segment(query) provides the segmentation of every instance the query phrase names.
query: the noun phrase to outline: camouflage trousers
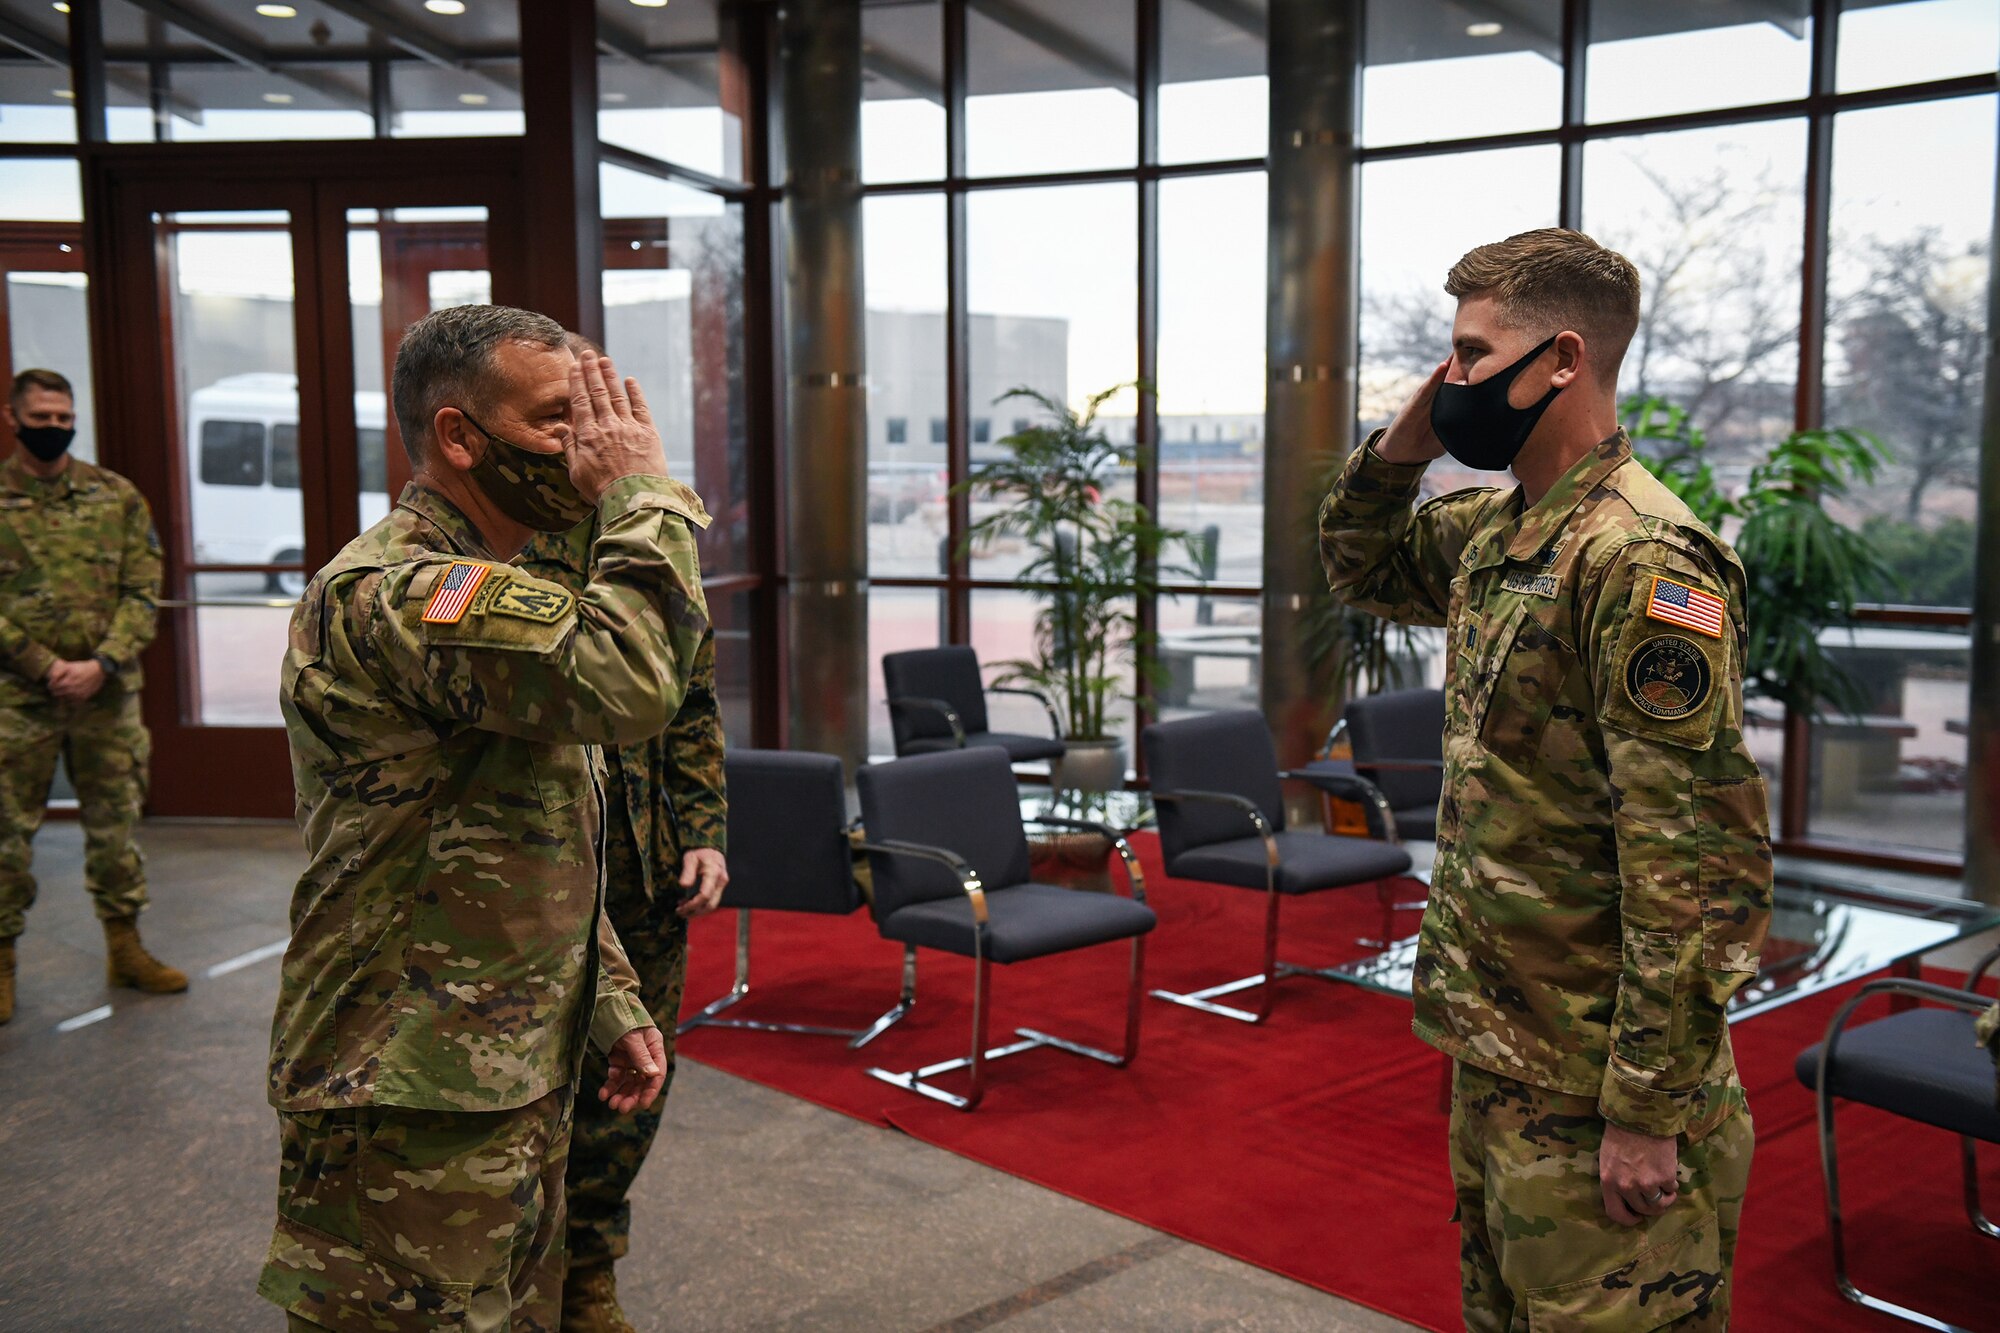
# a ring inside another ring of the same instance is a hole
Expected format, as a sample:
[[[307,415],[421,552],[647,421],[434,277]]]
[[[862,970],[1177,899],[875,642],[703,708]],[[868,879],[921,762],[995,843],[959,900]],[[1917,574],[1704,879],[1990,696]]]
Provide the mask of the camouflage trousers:
[[[92,699],[77,706],[48,701],[0,705],[0,940],[20,935],[38,890],[32,872],[32,841],[41,824],[59,755],[66,765],[77,795],[85,837],[85,880],[100,919],[134,917],[148,902],[143,862],[132,836],[147,795],[150,737],[142,721],[139,697],[109,684]]]
[[[565,1085],[520,1108],[489,1112],[450,1112],[383,1106],[280,1113],[281,1154],[278,1221],[258,1286],[259,1294],[287,1310],[290,1329],[375,1330],[391,1333],[450,1328],[475,1333],[557,1333],[563,1272],[563,1183],[570,1131],[572,1087]]]
[[[1449,1139],[1461,1242],[1463,1313],[1468,1333],[1549,1333],[1704,1333],[1728,1328],[1732,1263],[1752,1152],[1753,1130],[1747,1110],[1730,1115],[1697,1142],[1679,1144],[1680,1195],[1668,1212],[1629,1228],[1613,1222],[1603,1210],[1596,1156],[1605,1129],[1594,1099],[1537,1088],[1458,1062]]]
[[[653,1107],[620,1116],[595,1095],[607,1076],[606,1058],[593,1049],[587,1054],[581,1078],[567,1181],[569,1206],[568,1245],[572,1266],[609,1262],[623,1257],[629,1249],[630,1205],[627,1197],[657,1134],[676,1067],[675,1029],[684,987],[687,956],[687,922],[675,913],[679,898],[678,873],[660,878],[654,899],[645,895],[630,837],[606,837],[606,911],[641,982],[641,1000],[662,1031],[667,1057],[666,1081]]]

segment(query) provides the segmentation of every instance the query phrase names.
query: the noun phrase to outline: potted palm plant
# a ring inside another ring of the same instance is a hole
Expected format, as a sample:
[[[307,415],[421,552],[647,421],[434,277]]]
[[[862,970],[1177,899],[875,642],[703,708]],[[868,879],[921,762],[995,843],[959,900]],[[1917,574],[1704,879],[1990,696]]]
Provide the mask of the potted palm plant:
[[[1003,454],[976,467],[962,488],[993,509],[969,527],[964,550],[1013,539],[1028,552],[1018,577],[1033,586],[1038,601],[1032,656],[1001,662],[998,682],[1038,689],[1055,708],[1068,753],[1051,768],[1055,786],[1076,790],[1106,790],[1122,786],[1126,769],[1121,707],[1140,708],[1138,695],[1124,686],[1121,668],[1128,662],[1141,674],[1158,673],[1136,615],[1136,600],[1155,592],[1163,553],[1177,548],[1177,561],[1190,555],[1189,534],[1159,525],[1145,505],[1105,494],[1114,477],[1137,466],[1142,446],[1112,442],[1096,423],[1104,403],[1137,384],[1123,384],[1090,396],[1081,412],[1035,390],[1017,386],[995,401],[1023,400],[1040,408],[1046,419],[1003,438]],[[1167,572],[1192,573],[1178,562]]]

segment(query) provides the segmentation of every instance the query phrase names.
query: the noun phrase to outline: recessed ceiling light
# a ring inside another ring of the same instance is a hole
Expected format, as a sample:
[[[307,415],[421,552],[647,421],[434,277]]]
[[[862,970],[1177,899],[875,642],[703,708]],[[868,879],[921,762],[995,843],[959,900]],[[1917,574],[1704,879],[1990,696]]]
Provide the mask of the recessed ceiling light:
[[[57,89],[53,91],[53,95],[60,99],[69,100],[74,100],[75,95],[73,91],[69,89]]]
[[[257,14],[264,17],[276,19],[288,19],[297,17],[297,9],[291,5],[279,4],[259,4],[254,7]]]
[[[71,11],[71,6],[64,0],[55,0],[52,7],[58,12],[66,14]]]
[[[463,104],[471,106],[482,106],[488,104],[489,98],[487,94],[467,92],[459,95],[458,100]]]
[[[466,6],[462,0],[425,0],[425,8],[431,12],[442,15],[460,15],[465,12]]]
[[[267,92],[262,95],[262,100],[268,103],[276,105],[286,105],[294,102],[294,96],[288,93],[278,92]]]
[[[665,7],[669,0],[632,0],[632,3],[640,7],[653,8]]]
[[[1497,36],[1504,30],[1501,23],[1488,21],[1471,24],[1466,29],[1467,36],[1481,38]]]

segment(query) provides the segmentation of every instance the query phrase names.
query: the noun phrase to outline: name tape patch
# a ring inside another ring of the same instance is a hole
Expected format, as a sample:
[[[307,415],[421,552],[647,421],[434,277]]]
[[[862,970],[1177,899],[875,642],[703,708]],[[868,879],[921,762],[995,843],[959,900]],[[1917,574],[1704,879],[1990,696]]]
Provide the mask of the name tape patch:
[[[491,572],[491,567],[484,564],[460,561],[452,564],[436,585],[422,615],[422,622],[429,624],[455,625],[463,618],[473,599]]]
[[[1691,629],[1714,638],[1723,637],[1726,613],[1725,603],[1716,597],[1666,577],[1655,576],[1646,611],[1649,617]]]
[[[553,623],[566,614],[574,603],[574,599],[566,593],[521,582],[517,579],[508,582],[494,593],[484,608],[485,613],[513,616],[542,623]]]
[[[1560,585],[1558,578],[1550,574],[1539,574],[1524,570],[1513,570],[1506,573],[1502,580],[1502,587],[1505,591],[1528,594],[1551,599],[1557,597]]]

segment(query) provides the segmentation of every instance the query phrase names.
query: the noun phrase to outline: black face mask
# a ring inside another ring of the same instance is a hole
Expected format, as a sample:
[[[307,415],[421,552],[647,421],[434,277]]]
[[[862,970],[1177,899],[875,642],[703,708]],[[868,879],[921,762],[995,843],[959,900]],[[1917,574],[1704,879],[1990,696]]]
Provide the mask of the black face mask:
[[[1438,387],[1430,414],[1431,427],[1450,456],[1466,467],[1484,471],[1504,471],[1512,465],[1540,419],[1562,389],[1553,385],[1540,400],[1523,409],[1508,402],[1508,391],[1515,379],[1557,340],[1553,335],[1507,368],[1479,382],[1467,384],[1444,383]]]
[[[28,452],[43,463],[53,462],[69,449],[76,433],[75,429],[50,426],[19,426],[16,430],[17,437]]]

